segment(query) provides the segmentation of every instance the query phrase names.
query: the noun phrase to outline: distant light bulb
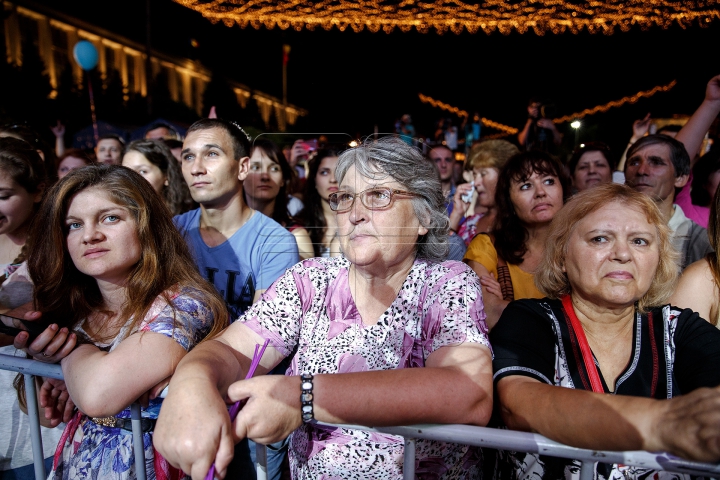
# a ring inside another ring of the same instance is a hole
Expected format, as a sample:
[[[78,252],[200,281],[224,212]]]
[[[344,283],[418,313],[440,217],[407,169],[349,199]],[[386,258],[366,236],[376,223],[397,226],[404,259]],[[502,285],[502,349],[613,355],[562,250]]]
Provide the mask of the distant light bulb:
[[[579,129],[581,126],[581,122],[578,120],[576,120],[571,123],[571,127],[575,129]]]
[[[352,140],[349,144],[349,146],[353,148],[358,146],[358,142],[354,140]]]

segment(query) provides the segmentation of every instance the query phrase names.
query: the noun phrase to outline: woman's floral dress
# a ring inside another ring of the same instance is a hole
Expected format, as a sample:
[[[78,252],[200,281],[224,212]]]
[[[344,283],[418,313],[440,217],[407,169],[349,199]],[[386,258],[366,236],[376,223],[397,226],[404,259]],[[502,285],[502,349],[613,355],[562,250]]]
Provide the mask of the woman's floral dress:
[[[131,432],[118,428],[104,427],[93,422],[79,411],[68,424],[58,445],[49,479],[60,479],[123,480],[136,478],[132,436]],[[212,313],[206,304],[197,298],[199,294],[191,295],[187,292],[173,292],[169,294],[171,305],[161,296],[156,299],[138,330],[142,332],[153,332],[165,335],[173,339],[187,351],[197,344],[210,330],[214,321]],[[151,432],[143,434],[147,478],[162,480],[181,478],[179,471],[173,468],[153,449]],[[162,401],[162,397],[149,401],[149,408],[142,408],[142,418],[157,419]],[[127,325],[111,344],[95,344],[99,347],[112,352],[127,335]],[[115,415],[120,418],[130,418],[130,407]]]
[[[322,374],[423,367],[428,356],[439,348],[467,343],[476,343],[489,347],[485,317],[478,278],[464,263],[450,261],[439,264],[416,260],[397,297],[375,325],[364,325],[352,297],[348,280],[350,262],[343,257],[309,259],[294,266],[267,290],[260,301],[251,307],[240,320],[285,355],[294,357],[286,374],[297,375],[303,373]],[[402,477],[403,441],[401,437],[342,428],[331,428],[305,424],[292,433],[289,452],[293,479],[389,479]],[[455,444],[418,440],[416,448],[416,473],[419,478],[440,478],[471,479],[480,477],[480,449]]]

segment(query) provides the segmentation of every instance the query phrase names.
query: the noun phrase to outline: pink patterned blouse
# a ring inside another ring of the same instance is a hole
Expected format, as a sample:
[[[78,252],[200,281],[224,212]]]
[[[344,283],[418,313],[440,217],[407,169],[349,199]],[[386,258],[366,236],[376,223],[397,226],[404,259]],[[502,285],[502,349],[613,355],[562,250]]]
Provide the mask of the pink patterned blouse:
[[[341,373],[423,367],[428,356],[439,348],[469,342],[490,347],[478,277],[465,264],[458,262],[431,263],[417,259],[393,303],[374,325],[364,325],[351,294],[348,279],[350,263],[345,257],[308,259],[290,269],[267,290],[260,301],[253,305],[240,320],[285,355],[294,357],[287,375]],[[387,479],[402,477],[403,445],[401,437],[347,429],[305,424],[292,434],[290,449],[291,466],[294,479]],[[416,447],[416,472],[419,478],[480,479],[480,451],[472,447],[431,441],[419,440]]]

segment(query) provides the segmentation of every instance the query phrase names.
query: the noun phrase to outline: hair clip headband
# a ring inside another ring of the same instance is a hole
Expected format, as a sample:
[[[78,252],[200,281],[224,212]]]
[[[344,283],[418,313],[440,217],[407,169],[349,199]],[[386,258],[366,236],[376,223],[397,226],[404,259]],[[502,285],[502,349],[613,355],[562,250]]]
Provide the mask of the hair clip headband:
[[[244,130],[239,124],[234,121],[229,121],[229,123],[236,127],[241,133],[245,135],[248,141],[248,142],[252,142],[252,139],[249,134],[247,134]]]

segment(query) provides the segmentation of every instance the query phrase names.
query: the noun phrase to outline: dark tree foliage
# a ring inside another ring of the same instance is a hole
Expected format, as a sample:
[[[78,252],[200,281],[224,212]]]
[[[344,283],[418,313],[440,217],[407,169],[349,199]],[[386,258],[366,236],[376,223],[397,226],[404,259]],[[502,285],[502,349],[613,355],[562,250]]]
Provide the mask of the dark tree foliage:
[[[206,116],[212,106],[215,106],[219,117],[238,121],[241,114],[241,108],[238,103],[236,95],[232,88],[226,79],[214,73],[211,80],[207,85],[203,95],[203,115]]]

